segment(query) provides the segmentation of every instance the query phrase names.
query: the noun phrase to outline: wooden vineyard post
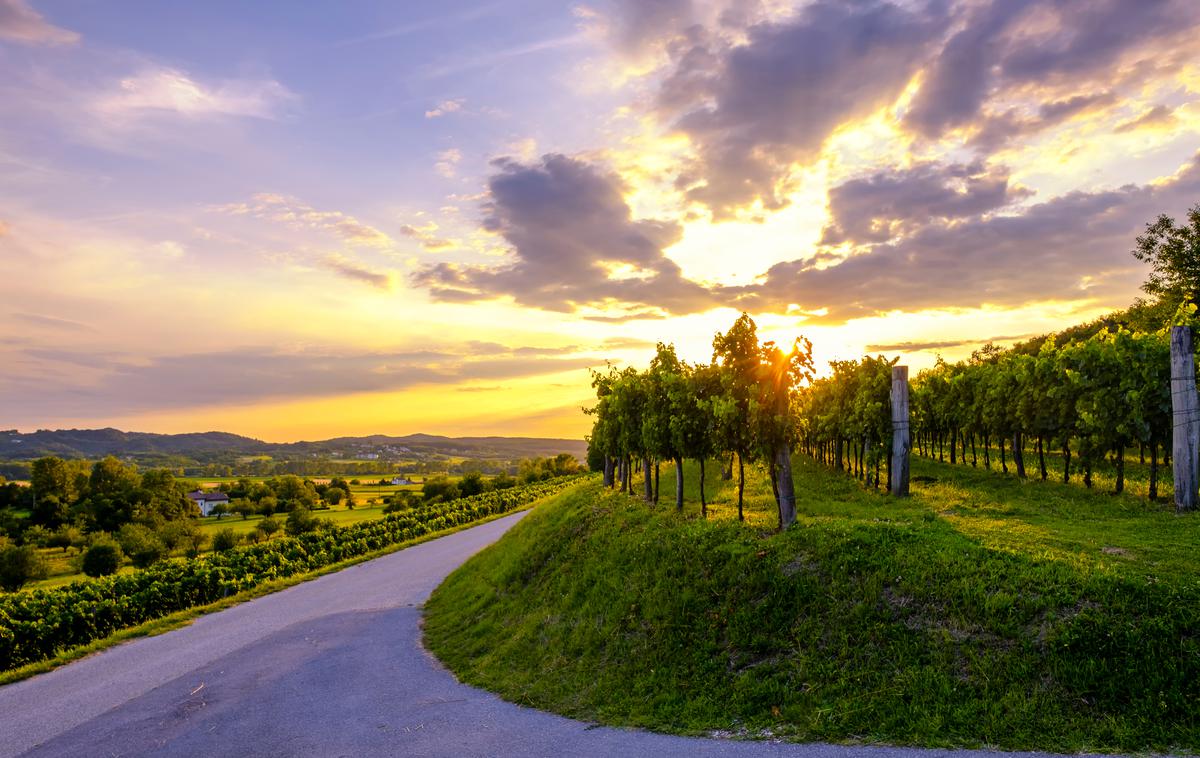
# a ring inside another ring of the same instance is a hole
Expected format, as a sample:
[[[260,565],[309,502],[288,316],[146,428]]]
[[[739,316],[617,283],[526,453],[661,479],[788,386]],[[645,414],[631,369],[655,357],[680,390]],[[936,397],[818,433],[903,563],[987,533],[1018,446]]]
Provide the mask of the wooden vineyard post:
[[[1197,394],[1193,350],[1193,334],[1190,326],[1176,326],[1171,328],[1171,392],[1173,415],[1172,449],[1175,502],[1177,511],[1189,511],[1198,508],[1198,470],[1200,466],[1200,398]]]
[[[893,430],[890,493],[897,496],[907,496],[909,492],[911,437],[909,399],[908,366],[893,366],[892,371],[891,400]]]

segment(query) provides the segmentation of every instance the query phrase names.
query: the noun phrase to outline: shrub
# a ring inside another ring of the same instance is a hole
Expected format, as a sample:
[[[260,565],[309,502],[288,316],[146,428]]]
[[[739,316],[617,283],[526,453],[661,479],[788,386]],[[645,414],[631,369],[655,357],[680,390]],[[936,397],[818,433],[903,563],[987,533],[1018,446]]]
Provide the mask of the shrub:
[[[212,538],[212,549],[216,552],[223,552],[232,549],[237,546],[239,539],[237,534],[231,529],[227,528],[219,531],[214,534]]]
[[[95,542],[84,552],[81,564],[82,571],[89,577],[101,577],[116,573],[120,567],[123,557],[120,547],[114,542],[105,540]]]
[[[282,527],[278,520],[269,516],[261,520],[256,529],[263,532],[267,538],[269,538],[280,530]]]

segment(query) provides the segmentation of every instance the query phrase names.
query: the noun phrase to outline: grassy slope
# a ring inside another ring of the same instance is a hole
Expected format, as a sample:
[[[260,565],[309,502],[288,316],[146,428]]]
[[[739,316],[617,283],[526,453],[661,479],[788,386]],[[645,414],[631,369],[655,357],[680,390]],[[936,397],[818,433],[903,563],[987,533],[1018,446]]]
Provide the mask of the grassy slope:
[[[702,523],[691,500],[681,517],[670,508],[673,474],[664,468],[662,500],[657,509],[591,484],[544,506],[450,577],[427,603],[426,642],[463,680],[498,692],[508,699],[583,719],[676,731],[787,735],[799,739],[1054,749],[1195,749],[1200,746],[1200,558],[1200,518],[1180,517],[1131,497],[1113,497],[1055,483],[1022,482],[977,470],[915,460],[915,474],[937,480],[915,485],[913,498],[902,502],[864,491],[854,482],[797,457],[800,522],[785,534],[772,534],[774,507],[768,484],[760,475],[748,482],[749,526],[734,522],[733,488],[721,487],[712,519]],[[694,497],[694,471],[688,470],[688,497]]]

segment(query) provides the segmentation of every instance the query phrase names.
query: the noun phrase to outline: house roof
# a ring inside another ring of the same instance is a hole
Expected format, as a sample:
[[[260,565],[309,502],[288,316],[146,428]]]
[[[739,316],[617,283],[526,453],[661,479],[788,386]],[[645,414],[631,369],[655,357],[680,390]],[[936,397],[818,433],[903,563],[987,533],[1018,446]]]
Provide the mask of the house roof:
[[[193,500],[215,501],[226,500],[230,500],[227,494],[219,491],[207,492],[197,490],[187,493],[187,497]]]

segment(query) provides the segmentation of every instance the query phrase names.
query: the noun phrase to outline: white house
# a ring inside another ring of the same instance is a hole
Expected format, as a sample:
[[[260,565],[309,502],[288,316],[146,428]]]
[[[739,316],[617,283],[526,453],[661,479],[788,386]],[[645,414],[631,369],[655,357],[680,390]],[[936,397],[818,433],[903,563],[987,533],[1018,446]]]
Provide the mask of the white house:
[[[214,506],[219,504],[228,506],[230,500],[227,494],[219,491],[207,492],[201,490],[197,490],[187,493],[186,497],[199,507],[202,516],[209,516]]]
[[[400,476],[392,478],[391,483],[393,485],[401,486],[405,485],[409,485],[413,483],[408,478]]]

